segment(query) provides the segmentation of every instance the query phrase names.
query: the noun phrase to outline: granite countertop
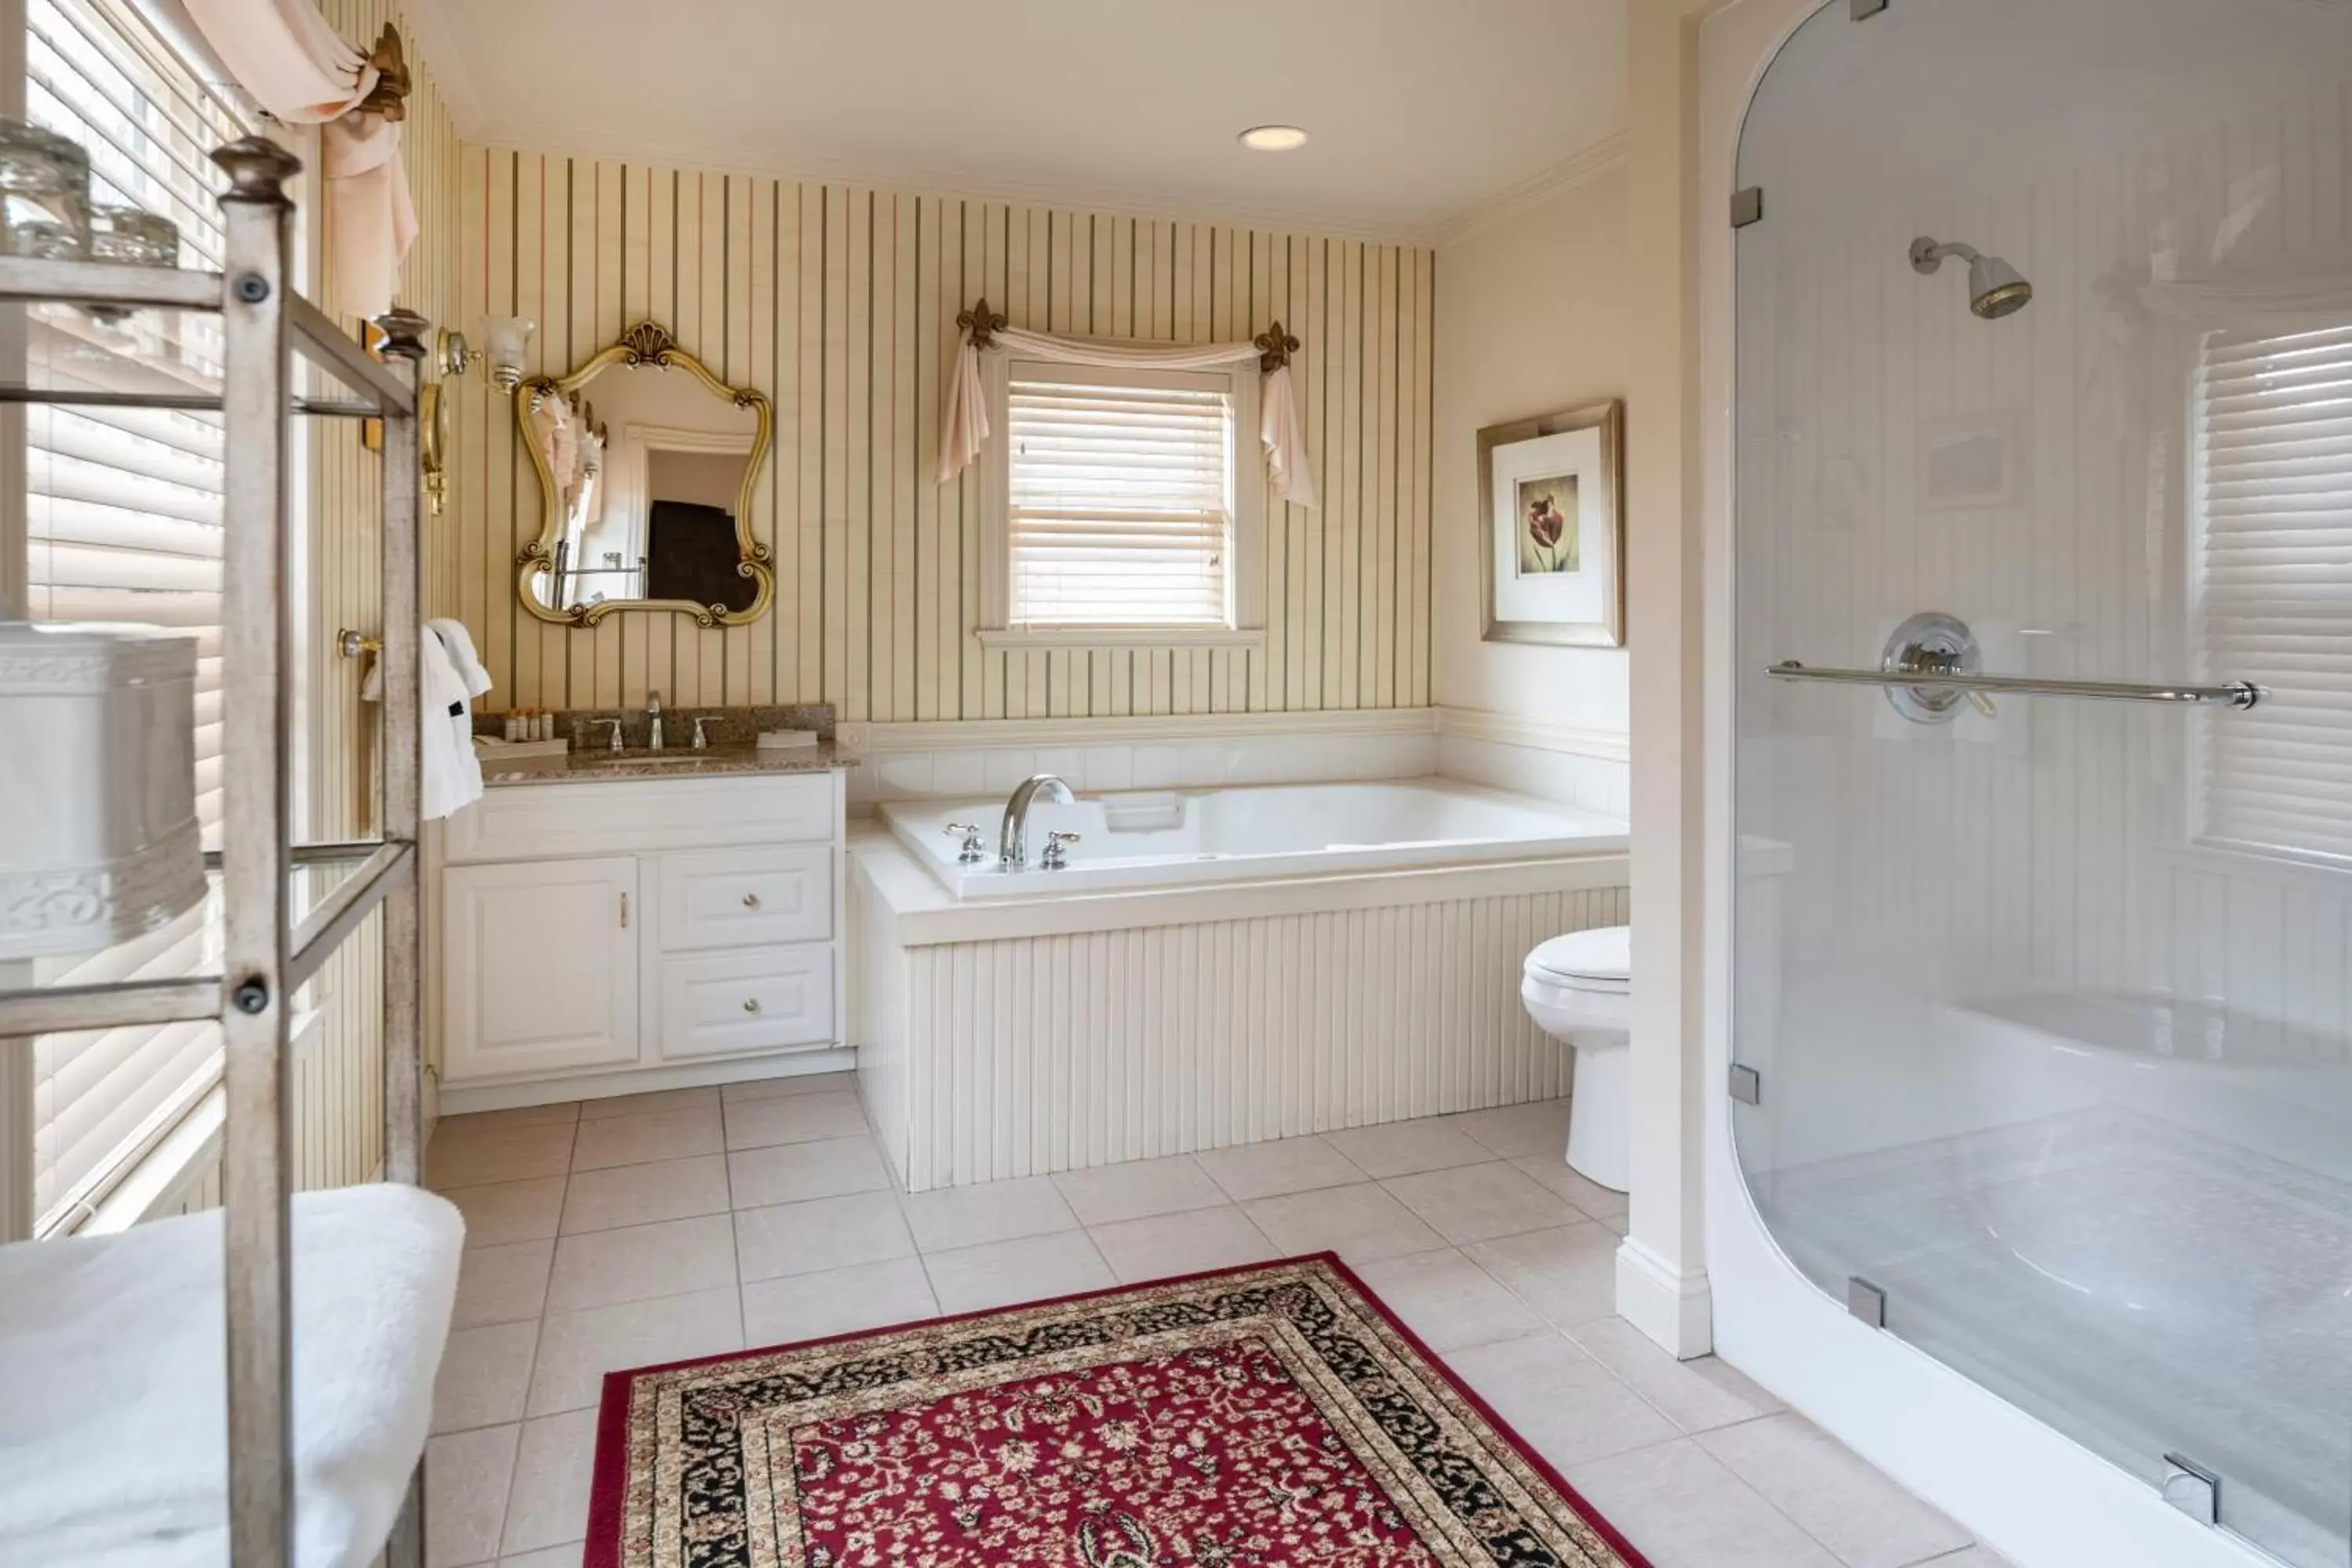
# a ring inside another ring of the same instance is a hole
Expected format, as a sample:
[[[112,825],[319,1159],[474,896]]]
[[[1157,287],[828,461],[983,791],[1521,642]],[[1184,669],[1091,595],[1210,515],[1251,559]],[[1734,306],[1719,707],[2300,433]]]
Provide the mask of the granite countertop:
[[[656,754],[635,748],[617,753],[601,746],[572,750],[562,758],[506,763],[493,757],[483,757],[483,776],[486,786],[583,783],[602,780],[634,780],[722,775],[824,773],[857,766],[857,758],[842,753],[832,742],[810,747],[763,751],[745,744],[714,745],[699,752],[676,746]]]

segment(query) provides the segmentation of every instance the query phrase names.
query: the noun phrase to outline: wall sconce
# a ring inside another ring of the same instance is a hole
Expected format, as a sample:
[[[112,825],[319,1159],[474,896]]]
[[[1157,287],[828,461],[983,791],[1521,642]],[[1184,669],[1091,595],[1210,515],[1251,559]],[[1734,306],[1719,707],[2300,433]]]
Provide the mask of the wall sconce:
[[[493,384],[501,392],[511,393],[522,379],[528,346],[537,326],[530,319],[518,316],[485,316],[480,322],[488,342],[487,358]]]

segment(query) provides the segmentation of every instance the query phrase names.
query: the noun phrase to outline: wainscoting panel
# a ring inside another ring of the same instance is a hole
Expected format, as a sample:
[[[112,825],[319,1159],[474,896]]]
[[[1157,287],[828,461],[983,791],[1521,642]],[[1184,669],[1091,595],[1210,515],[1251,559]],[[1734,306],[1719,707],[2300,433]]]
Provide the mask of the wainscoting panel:
[[[766,390],[775,401],[778,442],[754,503],[753,533],[775,551],[776,608],[751,626],[702,630],[676,616],[616,615],[591,631],[539,623],[514,603],[513,561],[540,526],[536,479],[504,400],[478,374],[461,383],[454,524],[446,571],[495,682],[492,703],[564,707],[643,704],[649,690],[695,706],[831,700],[847,719],[896,721],[1420,706],[1429,701],[1433,254],[1422,248],[487,147],[464,153],[465,319],[509,310],[537,321],[533,371],[567,371],[641,320],[656,320],[724,378]],[[944,487],[934,482],[942,373],[957,344],[956,313],[983,295],[1019,326],[1100,337],[1200,342],[1248,338],[1279,317],[1303,342],[1296,365],[1322,507],[1266,507],[1267,637],[1262,649],[987,650],[979,644],[978,469]]]
[[[905,1139],[887,1137],[909,1190],[1040,1173],[1555,1097],[1570,1089],[1570,1053],[1530,1023],[1517,995],[1522,962],[1537,942],[1563,931],[1624,922],[1628,893],[1622,886],[898,949],[869,906],[864,920],[864,1046],[888,1068],[877,1120],[904,1120]]]

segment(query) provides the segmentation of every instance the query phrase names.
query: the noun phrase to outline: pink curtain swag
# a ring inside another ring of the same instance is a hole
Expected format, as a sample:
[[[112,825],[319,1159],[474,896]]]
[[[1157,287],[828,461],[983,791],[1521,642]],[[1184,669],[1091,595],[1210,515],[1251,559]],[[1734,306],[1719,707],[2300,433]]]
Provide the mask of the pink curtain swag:
[[[327,219],[328,296],[340,310],[368,318],[390,309],[402,262],[419,228],[400,152],[400,124],[364,105],[383,74],[327,24],[313,0],[184,0],[187,12],[234,79],[272,117],[285,123],[321,125],[323,194]]]
[[[1254,341],[1179,346],[1057,336],[999,324],[1001,318],[992,317],[980,331],[967,325],[948,384],[942,415],[939,481],[948,483],[976,459],[992,433],[980,367],[982,349],[1009,351],[1027,359],[1107,367],[1202,370],[1221,368],[1249,360],[1279,359],[1263,376],[1259,436],[1276,492],[1289,503],[1312,508],[1318,504],[1286,350],[1277,357]]]

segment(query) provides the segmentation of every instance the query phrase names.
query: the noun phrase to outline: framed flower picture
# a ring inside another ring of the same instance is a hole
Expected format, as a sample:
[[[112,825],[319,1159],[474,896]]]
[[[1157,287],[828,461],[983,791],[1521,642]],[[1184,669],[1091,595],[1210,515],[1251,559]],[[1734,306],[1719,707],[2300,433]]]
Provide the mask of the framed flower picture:
[[[1486,427],[1476,434],[1484,556],[1484,639],[1571,646],[1624,646],[1623,515],[1622,493],[1622,404],[1613,399],[1527,421]]]

